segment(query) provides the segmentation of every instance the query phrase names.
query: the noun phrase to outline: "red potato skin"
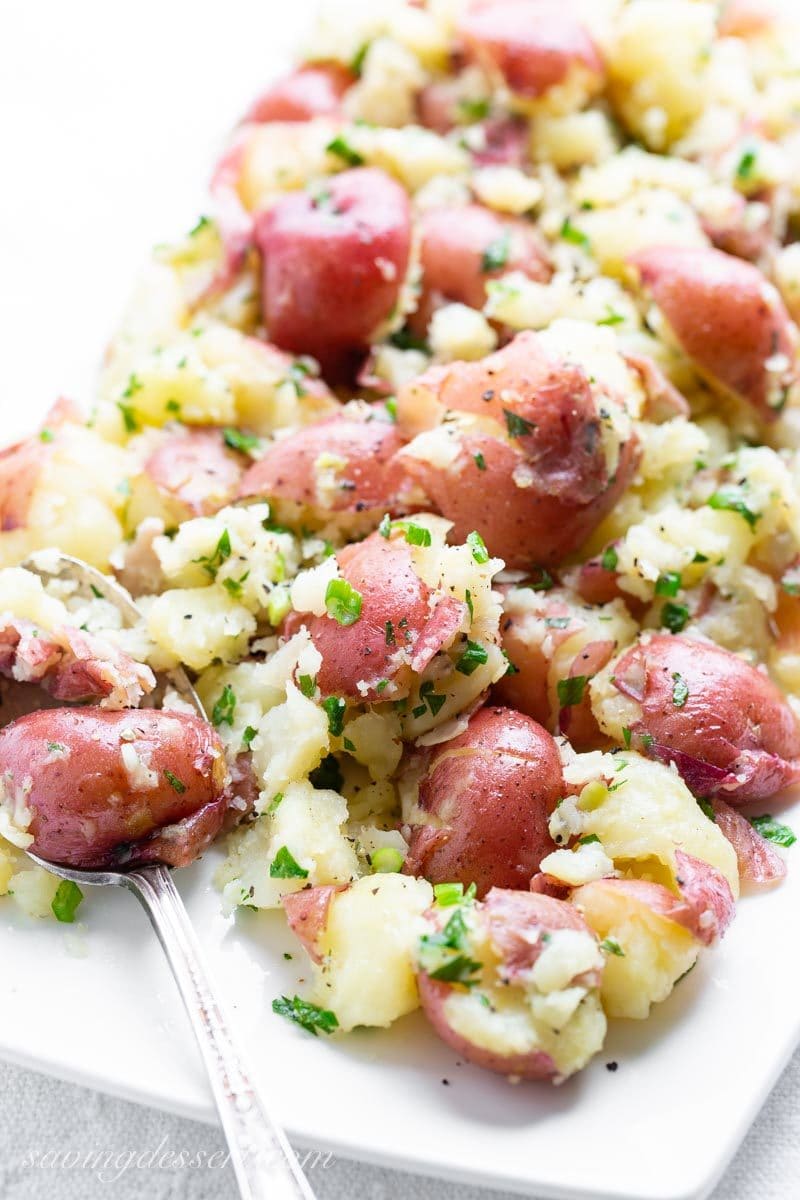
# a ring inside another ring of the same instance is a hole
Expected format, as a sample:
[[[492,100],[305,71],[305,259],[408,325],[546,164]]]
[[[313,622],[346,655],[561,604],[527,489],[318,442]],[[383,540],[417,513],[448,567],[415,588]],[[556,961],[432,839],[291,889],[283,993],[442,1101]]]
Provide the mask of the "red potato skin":
[[[167,436],[145,461],[144,471],[163,494],[181,504],[191,516],[211,515],[230,502],[234,497],[246,466],[245,456],[228,448],[220,429],[189,429]]]
[[[717,797],[712,803],[715,822],[736,853],[740,880],[755,885],[769,885],[780,882],[787,874],[786,862],[774,846],[760,835],[751,823],[740,813]]]
[[[787,390],[797,378],[794,363],[796,331],[780,297],[758,269],[751,264],[717,249],[655,246],[632,255],[630,263],[639,273],[640,281],[662,313],[683,350],[712,383],[747,402],[764,422],[776,419],[786,399]],[[765,364],[776,355],[786,355],[790,365],[782,372],[769,373]]]
[[[323,695],[335,695],[371,701],[381,696],[376,687],[386,678],[401,690],[409,685],[411,672],[421,672],[439,650],[451,642],[464,621],[467,606],[449,596],[438,597],[432,605],[432,592],[414,571],[409,547],[403,539],[386,539],[376,532],[360,543],[351,544],[337,554],[341,574],[362,596],[361,617],[351,626],[342,626],[332,617],[292,613],[284,626],[287,635],[305,624],[323,661],[316,680]],[[394,642],[386,645],[386,622],[392,622]],[[410,662],[397,663],[398,651],[406,650]],[[363,692],[358,689],[359,681],[367,686]]]
[[[494,948],[503,961],[500,970],[512,985],[520,973],[533,965],[544,944],[540,935],[565,929],[572,929],[592,934],[581,914],[569,903],[540,894],[493,888],[476,911],[479,919],[488,925]],[[547,1080],[556,1078],[557,1070],[552,1058],[542,1051],[504,1056],[473,1043],[455,1031],[447,1019],[446,1002],[454,990],[454,985],[431,978],[423,972],[418,975],[419,994],[424,1012],[438,1036],[462,1058],[492,1072],[532,1080]],[[593,971],[590,977],[581,976],[577,981],[591,988],[599,985],[599,973]],[[436,916],[437,924],[443,919],[441,910]]]
[[[368,413],[339,412],[273,443],[266,452],[244,475],[238,489],[238,499],[262,496],[269,499],[286,500],[304,507],[329,512],[364,513],[373,510],[398,515],[404,510],[401,501],[406,475],[395,456],[403,445],[395,424],[380,417],[376,408]],[[322,454],[331,454],[347,464],[338,473],[342,486],[332,503],[322,504],[317,492],[315,464]]]
[[[642,716],[632,729],[637,749],[643,733],[654,741],[642,744],[643,753],[674,764],[692,791],[701,796],[719,795],[733,805],[766,798],[800,780],[800,725],[780,690],[767,676],[732,653],[713,644],[670,635],[657,635],[625,652],[615,666],[614,679],[617,689],[642,703]],[[672,699],[677,675],[685,682],[689,694],[681,707]]]
[[[423,212],[421,220],[421,261],[425,292],[438,292],[448,300],[458,302],[479,309],[486,302],[486,283],[507,272],[519,270],[535,281],[547,282],[551,274],[544,242],[533,227],[521,220],[501,217],[484,206],[472,204],[459,208],[436,208]],[[483,268],[483,258],[486,250],[508,238],[508,255],[504,266],[487,272]]]
[[[313,355],[319,362],[327,379],[350,379],[376,330],[389,316],[397,302],[409,262],[411,231],[409,199],[403,188],[380,169],[358,167],[326,180],[324,203],[311,191],[288,194],[256,219],[255,240],[263,261],[262,311],[271,340],[285,350]]]
[[[30,507],[42,470],[51,456],[60,426],[67,423],[83,423],[82,413],[72,402],[61,396],[51,407],[42,425],[40,433],[23,441],[0,450],[0,533],[26,528]]]
[[[531,719],[508,708],[490,707],[479,710],[470,720],[467,731],[433,750],[419,786],[418,809],[430,816],[432,823],[412,826],[404,872],[436,883],[456,881],[467,887],[474,882],[481,898],[492,888],[527,888],[543,857],[556,848],[549,835],[547,821],[563,790],[560,760],[552,735]]]
[[[445,468],[415,456],[413,445],[400,454],[407,470],[439,512],[455,523],[451,536],[459,541],[476,528],[492,553],[500,556],[511,569],[555,564],[579,547],[614,505],[635,473],[640,451],[634,435],[622,446],[615,476],[609,477],[601,442],[598,403],[587,375],[578,366],[549,361],[533,333],[522,333],[501,350],[480,361],[431,368],[398,392],[398,418],[401,435],[411,436],[438,425],[448,410],[474,413],[495,420],[504,432],[510,414],[528,423],[530,432],[512,437],[477,430],[461,436],[461,453]]]
[[[341,891],[346,890],[346,885],[323,885],[284,895],[281,902],[290,928],[315,963],[319,963],[323,960],[317,945],[327,923],[330,906],[335,896]]]
[[[602,82],[603,64],[596,46],[567,4],[548,0],[492,0],[492,2],[468,8],[457,24],[457,34],[468,57],[489,72],[501,74],[512,92],[529,99],[537,99],[565,80],[574,66],[579,64],[596,75],[598,88]]]
[[[210,724],[193,715],[151,709],[114,711],[90,707],[37,710],[0,730],[0,772],[9,791],[33,784],[25,800],[33,815],[29,830],[34,839],[31,849],[48,861],[78,868],[97,869],[157,860],[180,867],[194,860],[219,832],[228,806],[227,773],[222,745]],[[121,734],[128,729],[134,733],[129,743],[158,776],[154,786],[134,791],[123,762]],[[167,770],[184,786],[184,792],[169,782]],[[53,743],[67,748],[68,754],[52,753]]]
[[[355,76],[342,65],[332,62],[305,65],[279,80],[258,97],[246,115],[245,120],[253,123],[284,122],[302,122],[318,116],[338,116],[341,112],[341,101],[346,91],[355,81]]]

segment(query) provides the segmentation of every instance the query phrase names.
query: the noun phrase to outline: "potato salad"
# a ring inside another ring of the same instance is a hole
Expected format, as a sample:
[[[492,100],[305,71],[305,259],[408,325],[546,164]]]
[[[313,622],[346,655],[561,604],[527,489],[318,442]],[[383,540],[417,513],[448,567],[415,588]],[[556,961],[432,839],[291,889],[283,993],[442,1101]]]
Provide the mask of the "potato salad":
[[[0,895],[33,916],[73,921],[82,895],[31,863],[24,850],[76,867],[186,866],[212,846],[223,911],[282,909],[305,965],[300,994],[275,996],[265,1020],[290,1019],[318,1038],[395,1022],[418,1008],[459,1057],[516,1079],[563,1082],[602,1050],[609,1021],[646,1018],[726,932],[743,893],[781,884],[796,836],[781,815],[800,772],[800,27],[761,0],[338,0],[323,6],[296,67],[258,94],[220,152],[201,214],[183,238],[155,249],[106,354],[91,412],[60,398],[38,432],[0,453]],[[108,584],[87,593],[52,565],[54,549],[97,567]],[[208,715],[204,721],[169,680],[184,668]],[[121,587],[139,608],[132,619],[116,602]]]

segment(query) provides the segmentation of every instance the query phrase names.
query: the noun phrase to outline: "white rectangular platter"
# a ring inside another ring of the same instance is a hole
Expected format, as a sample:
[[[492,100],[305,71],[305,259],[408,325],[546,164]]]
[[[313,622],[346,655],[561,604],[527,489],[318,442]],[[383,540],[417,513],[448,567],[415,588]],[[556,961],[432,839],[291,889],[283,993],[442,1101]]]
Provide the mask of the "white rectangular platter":
[[[223,920],[211,881],[215,855],[180,876],[180,886],[260,1082],[270,1093],[290,1133],[305,1143],[386,1164],[543,1196],[686,1200],[709,1193],[800,1037],[800,960],[794,940],[800,902],[800,846],[790,851],[790,879],[772,895],[745,899],[722,948],[708,955],[649,1023],[617,1023],[600,1058],[584,1075],[561,1088],[511,1085],[459,1063],[415,1015],[386,1032],[364,1033],[339,1042],[313,1038],[270,1013],[271,998],[301,986],[302,960],[279,918],[243,913],[234,921]],[[1,329],[0,426],[3,441],[32,427],[59,390],[86,401],[96,360],[149,244],[189,227],[202,207],[202,187],[216,144],[251,96],[280,65],[313,4],[231,0],[214,11],[176,0],[125,7],[87,0],[76,8],[30,0],[10,8],[0,49],[0,154],[14,167],[15,185],[0,194]],[[0,906],[0,1055],[22,1064],[201,1119],[212,1119],[209,1093],[167,969],[144,916],[128,894],[92,894],[85,903],[85,946],[63,927],[29,921]]]

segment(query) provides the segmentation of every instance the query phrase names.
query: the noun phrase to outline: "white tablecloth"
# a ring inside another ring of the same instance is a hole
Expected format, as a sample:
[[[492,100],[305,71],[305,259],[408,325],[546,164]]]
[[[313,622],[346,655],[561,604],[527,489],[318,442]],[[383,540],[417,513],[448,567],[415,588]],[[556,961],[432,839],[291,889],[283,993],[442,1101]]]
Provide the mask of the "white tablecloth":
[[[217,1130],[5,1065],[0,1065],[0,1197],[4,1200],[96,1200],[235,1200],[237,1193],[231,1167],[150,1167],[148,1162],[170,1151],[188,1158],[204,1151],[204,1161],[225,1148]],[[796,1200],[800,1195],[800,1057],[798,1053],[780,1081],[713,1196],[713,1200]],[[319,1200],[504,1200],[505,1194],[431,1180],[340,1159],[331,1161],[321,1154],[308,1174]],[[757,1026],[742,1034],[750,1040],[750,1053],[757,1053]],[[708,1112],[709,1137],[714,1137],[714,1113]]]

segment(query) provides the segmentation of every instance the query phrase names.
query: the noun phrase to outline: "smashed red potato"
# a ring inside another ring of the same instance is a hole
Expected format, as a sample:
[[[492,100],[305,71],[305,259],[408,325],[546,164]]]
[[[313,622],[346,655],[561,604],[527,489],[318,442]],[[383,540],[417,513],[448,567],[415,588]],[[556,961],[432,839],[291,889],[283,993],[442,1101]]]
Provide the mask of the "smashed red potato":
[[[48,861],[81,869],[130,866],[155,861],[183,867],[196,858],[219,834],[230,800],[223,749],[212,728],[203,719],[183,713],[153,710],[111,711],[90,707],[42,710],[18,719],[0,731],[0,771],[5,795],[31,814],[25,831],[30,837],[29,848]]]

